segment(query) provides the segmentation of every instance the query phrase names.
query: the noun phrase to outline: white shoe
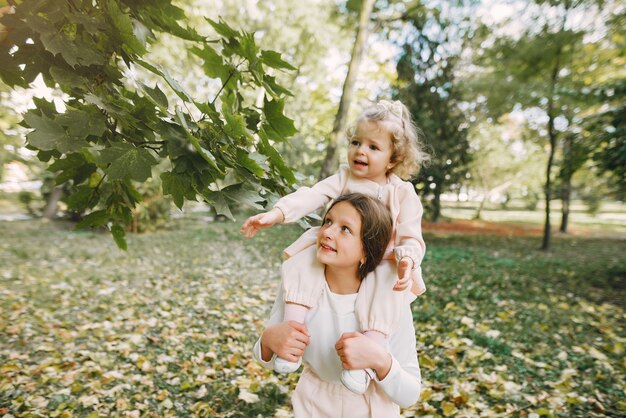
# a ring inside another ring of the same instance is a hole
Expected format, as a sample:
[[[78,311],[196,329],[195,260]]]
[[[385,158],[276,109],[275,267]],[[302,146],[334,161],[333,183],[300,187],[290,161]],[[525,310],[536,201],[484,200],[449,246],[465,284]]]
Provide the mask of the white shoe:
[[[299,368],[302,363],[301,356],[297,362],[291,362],[286,360],[279,357],[276,357],[274,361],[274,370],[279,373],[290,373],[294,372]]]
[[[352,370],[343,370],[340,379],[344,386],[348,389],[356,394],[364,394],[367,390],[368,387],[371,380],[371,375],[369,374],[374,372],[370,369],[356,369]]]

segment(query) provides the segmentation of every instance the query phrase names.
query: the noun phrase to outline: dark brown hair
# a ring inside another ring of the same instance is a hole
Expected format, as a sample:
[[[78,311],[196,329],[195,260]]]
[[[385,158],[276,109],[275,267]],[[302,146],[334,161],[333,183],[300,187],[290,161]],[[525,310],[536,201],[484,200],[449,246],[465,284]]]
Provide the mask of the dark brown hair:
[[[361,279],[363,279],[378,266],[382,259],[388,244],[391,238],[393,225],[390,213],[387,207],[380,202],[366,195],[359,193],[352,193],[339,196],[331,205],[328,209],[326,213],[331,210],[334,205],[341,202],[346,202],[356,209],[360,216],[361,220],[361,239],[363,248],[365,255],[365,262],[359,266],[358,272]]]

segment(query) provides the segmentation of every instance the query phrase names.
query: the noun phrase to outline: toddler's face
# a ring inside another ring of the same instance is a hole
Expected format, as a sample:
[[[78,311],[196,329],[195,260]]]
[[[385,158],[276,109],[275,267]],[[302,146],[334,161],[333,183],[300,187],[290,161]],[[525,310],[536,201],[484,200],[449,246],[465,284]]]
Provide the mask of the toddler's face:
[[[391,133],[382,124],[369,121],[363,121],[358,124],[354,136],[351,140],[348,152],[348,161],[351,172],[355,177],[370,180],[381,184],[386,183],[387,173],[393,166],[391,159],[393,152],[393,145]]]

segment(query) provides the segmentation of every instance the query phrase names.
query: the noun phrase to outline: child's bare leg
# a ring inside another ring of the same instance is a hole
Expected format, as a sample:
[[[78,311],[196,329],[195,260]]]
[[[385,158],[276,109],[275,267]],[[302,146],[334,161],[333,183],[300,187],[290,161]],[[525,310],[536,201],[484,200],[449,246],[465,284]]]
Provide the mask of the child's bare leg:
[[[284,321],[293,321],[304,324],[306,315],[310,308],[306,306],[299,304],[291,302],[286,302],[284,316]]]
[[[386,341],[387,337],[384,333],[378,331],[372,330],[368,330],[364,332],[365,336],[371,339],[377,343],[382,346],[384,346]]]
[[[362,281],[355,307],[359,325],[365,336],[371,339],[380,345],[386,348],[388,336],[392,332],[394,325],[398,323],[400,309],[404,297],[402,293],[392,290],[397,279],[397,272],[394,260],[383,260],[377,267],[375,271],[372,272]],[[341,377],[342,384],[357,394],[365,393],[373,375],[373,370],[355,369],[353,370],[343,370]]]
[[[283,263],[282,270],[285,299],[284,321],[294,321],[305,325],[306,315],[312,306],[315,306],[323,290],[324,282],[324,270],[322,265],[316,260],[316,250],[315,246],[310,246],[291,257]],[[302,362],[290,362],[280,358],[276,358],[274,362],[274,370],[283,373],[289,373],[297,370]]]

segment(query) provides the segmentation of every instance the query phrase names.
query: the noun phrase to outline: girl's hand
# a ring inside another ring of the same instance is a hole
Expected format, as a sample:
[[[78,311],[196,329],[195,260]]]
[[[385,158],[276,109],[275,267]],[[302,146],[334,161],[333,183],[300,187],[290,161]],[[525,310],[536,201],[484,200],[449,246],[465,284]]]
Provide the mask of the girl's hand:
[[[272,325],[266,328],[261,337],[262,357],[264,361],[269,361],[273,353],[285,360],[295,362],[302,356],[306,347],[309,343],[310,336],[305,325],[294,321],[290,321]]]
[[[373,340],[358,332],[342,333],[342,335],[335,345],[336,351],[341,361],[343,368],[349,370],[371,368],[375,371],[379,379],[384,379],[391,368],[392,361],[391,356],[385,349]]]
[[[280,223],[284,221],[284,217],[282,212],[278,208],[274,208],[268,212],[263,213],[252,216],[247,219],[244,223],[240,231],[246,238],[250,238],[254,236],[260,229],[268,228],[277,223]]]
[[[394,284],[393,291],[402,291],[408,288],[411,281],[411,273],[413,266],[413,260],[408,257],[403,257],[399,262],[397,266],[398,278],[400,279]]]

